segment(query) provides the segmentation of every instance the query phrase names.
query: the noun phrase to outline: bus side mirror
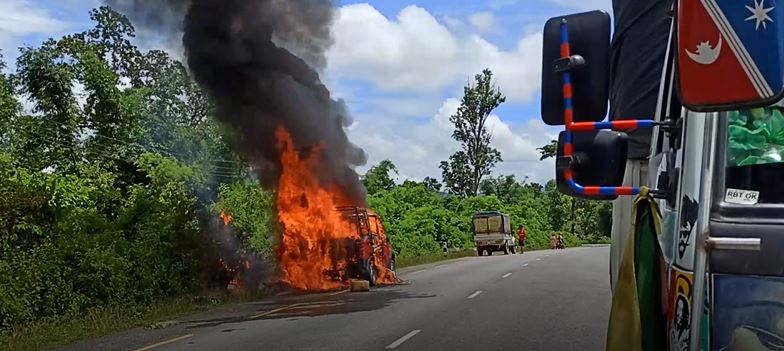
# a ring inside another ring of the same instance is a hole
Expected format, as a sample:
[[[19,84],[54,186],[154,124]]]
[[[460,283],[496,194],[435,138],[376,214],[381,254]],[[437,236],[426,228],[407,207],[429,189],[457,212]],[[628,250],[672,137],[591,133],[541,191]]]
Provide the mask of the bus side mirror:
[[[557,150],[556,174],[557,189],[564,194],[575,197],[599,200],[613,200],[619,195],[589,195],[576,193],[566,180],[565,172],[570,169],[577,184],[586,184],[602,186],[617,187],[622,185],[626,166],[628,138],[625,133],[607,130],[600,130],[591,132],[572,133],[573,157],[563,157],[564,153],[565,139],[566,132],[560,132]]]
[[[564,125],[564,89],[563,72],[568,70],[571,74],[574,115],[573,122],[598,122],[604,120],[608,109],[609,79],[610,15],[603,11],[593,11],[551,18],[546,22],[543,35],[542,88],[541,109],[543,122],[549,125]],[[560,26],[564,20],[568,25],[568,35],[571,57],[567,59],[562,58],[561,47],[562,40]]]

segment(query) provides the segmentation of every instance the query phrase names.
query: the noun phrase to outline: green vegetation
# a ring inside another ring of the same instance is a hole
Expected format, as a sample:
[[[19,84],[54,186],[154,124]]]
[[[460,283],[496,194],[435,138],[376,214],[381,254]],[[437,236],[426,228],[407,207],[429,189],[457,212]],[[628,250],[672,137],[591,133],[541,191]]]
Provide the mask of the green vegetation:
[[[497,163],[502,161],[501,154],[498,150],[490,146],[491,134],[486,128],[486,124],[491,112],[507,99],[492,82],[492,72],[488,69],[484,69],[482,73],[475,76],[475,82],[465,87],[463,98],[456,114],[450,117],[450,122],[455,126],[452,136],[460,145],[461,149],[449,157],[449,161],[441,161],[440,166],[446,187],[451,193],[470,196],[476,196],[483,177],[490,175],[492,170]]]
[[[549,236],[554,233],[563,234],[568,246],[577,246],[583,243],[603,243],[610,236],[611,205],[606,202],[584,200],[567,197],[556,190],[554,180],[544,184],[517,182],[514,176],[501,176],[484,179],[479,196],[465,197],[435,192],[425,184],[409,181],[390,189],[371,194],[368,204],[383,218],[385,229],[401,260],[422,256],[441,255],[444,242],[449,249],[469,249],[474,247],[471,225],[471,217],[476,211],[497,210],[510,214],[513,228],[523,224],[527,230],[527,248],[532,249],[549,248]],[[574,236],[572,232],[571,209],[573,204],[575,209]]]
[[[247,161],[229,146],[235,135],[215,122],[212,106],[181,63],[158,50],[143,52],[131,44],[135,32],[128,19],[103,6],[91,13],[95,28],[44,42],[41,46],[23,48],[12,74],[0,74],[0,296],[0,344],[23,350],[54,345],[148,323],[210,305],[183,297],[225,287],[232,277],[225,270],[240,263],[225,260],[221,253],[251,255],[268,261],[273,258],[277,229],[273,193],[264,190],[251,178]],[[443,246],[459,250],[473,248],[470,215],[480,210],[499,210],[511,214],[514,226],[525,224],[530,248],[547,247],[550,233],[564,233],[569,245],[600,241],[609,234],[609,204],[572,199],[558,193],[552,181],[544,185],[517,181],[513,176],[488,177],[494,165],[501,160],[499,152],[491,148],[484,124],[490,112],[505,99],[490,83],[490,71],[477,75],[477,84],[467,87],[463,106],[452,120],[456,125],[455,137],[464,149],[445,163],[446,194],[436,179],[395,184],[392,174],[398,171],[391,161],[382,162],[363,176],[371,207],[380,214],[402,264],[424,262],[442,256]],[[215,218],[220,212],[232,218],[232,241],[218,235],[226,230]],[[570,234],[572,207],[575,213],[574,235]],[[25,107],[16,101],[18,96],[26,100]]]
[[[188,76],[183,65],[160,51],[142,52],[129,43],[135,31],[126,18],[104,7],[91,12],[96,28],[45,42],[39,47],[22,48],[14,73],[0,75],[0,210],[0,334],[12,335],[12,328],[65,316],[80,316],[97,308],[124,310],[143,309],[158,300],[227,285],[214,256],[216,243],[203,228],[220,209],[237,213],[238,231],[259,252],[272,251],[268,221],[269,196],[256,186],[243,185],[247,164],[224,142],[232,136],[212,121],[210,104]],[[254,209],[243,202],[249,199],[268,206]],[[14,97],[21,96],[30,103],[25,110]]]
[[[729,140],[729,148],[727,164],[731,166],[745,166],[750,165],[781,162],[784,157],[784,116],[781,112],[781,106],[775,105],[770,107],[741,111],[733,111],[729,113],[729,124],[728,128]]]

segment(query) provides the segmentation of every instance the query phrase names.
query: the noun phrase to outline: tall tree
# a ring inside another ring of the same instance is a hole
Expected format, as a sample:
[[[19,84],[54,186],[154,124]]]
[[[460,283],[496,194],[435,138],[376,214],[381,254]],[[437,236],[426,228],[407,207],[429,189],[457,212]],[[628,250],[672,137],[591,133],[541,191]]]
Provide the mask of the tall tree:
[[[541,155],[540,160],[544,160],[548,158],[555,157],[557,154],[557,140],[551,140],[551,142],[541,147],[537,148]]]
[[[2,72],[6,67],[5,61],[3,59],[2,52],[0,52],[0,131],[4,131],[0,135],[0,150],[9,148],[10,138],[9,132],[21,105],[15,100],[14,95],[13,86],[9,77]]]
[[[362,177],[362,181],[369,195],[372,195],[381,191],[391,189],[396,185],[391,174],[398,174],[397,167],[389,160],[383,160],[377,165],[370,168],[366,174]]]
[[[491,134],[486,127],[487,119],[494,109],[504,102],[506,98],[495,85],[492,81],[492,73],[489,69],[485,69],[475,76],[475,82],[464,87],[464,95],[457,113],[449,118],[455,127],[452,137],[461,144],[461,150],[450,156],[449,161],[442,161],[440,165],[444,181],[448,190],[452,193],[467,196],[476,196],[483,177],[489,175],[496,163],[502,161],[500,151],[490,146]]]
[[[422,183],[425,187],[427,189],[434,192],[438,192],[441,190],[442,186],[436,179],[429,177],[425,177],[422,182]]]

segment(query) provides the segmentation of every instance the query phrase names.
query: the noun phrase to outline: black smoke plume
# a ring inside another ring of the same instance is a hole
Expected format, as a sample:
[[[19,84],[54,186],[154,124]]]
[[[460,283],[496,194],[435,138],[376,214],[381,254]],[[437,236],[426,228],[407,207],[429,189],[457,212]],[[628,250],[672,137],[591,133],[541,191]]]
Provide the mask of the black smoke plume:
[[[330,27],[336,13],[335,5],[327,0],[106,0],[108,5],[125,14],[138,25],[168,33],[181,33],[188,67],[197,83],[209,94],[216,108],[216,117],[239,134],[236,146],[242,149],[260,169],[260,178],[266,187],[275,188],[280,172],[280,161],[274,134],[277,127],[282,126],[290,133],[297,149],[306,154],[316,145],[321,145],[323,161],[317,172],[323,183],[339,185],[356,205],[364,205],[365,191],[354,168],[366,164],[366,153],[349,141],[344,129],[352,123],[344,102],[332,99],[329,91],[320,80],[318,72],[326,66],[325,52],[332,43]]]

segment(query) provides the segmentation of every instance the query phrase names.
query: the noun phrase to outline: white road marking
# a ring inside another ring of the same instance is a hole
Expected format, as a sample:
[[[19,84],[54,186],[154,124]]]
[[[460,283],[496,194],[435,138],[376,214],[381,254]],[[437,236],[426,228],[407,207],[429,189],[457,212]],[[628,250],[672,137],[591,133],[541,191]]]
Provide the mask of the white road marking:
[[[466,298],[471,299],[472,299],[476,297],[482,293],[483,291],[481,290],[477,290],[477,291],[473,293]]]
[[[167,340],[154,344],[135,350],[136,351],[144,351],[151,350],[158,347],[162,346],[178,341],[189,338],[194,336],[194,334],[188,334],[182,336]]]
[[[506,278],[512,275],[512,273],[507,273],[503,275],[502,278]]]
[[[522,265],[524,266],[522,267],[526,267],[530,264],[526,263]]]
[[[536,258],[536,261],[540,261],[542,259],[540,258]]]
[[[421,269],[423,270],[418,270],[414,272],[410,273],[413,275],[426,271],[428,269]]]
[[[345,290],[338,291],[333,293],[330,293],[329,296],[334,296],[339,295],[345,293],[349,291],[349,289],[345,289]]]
[[[393,349],[397,347],[420,332],[421,332],[421,329],[416,329],[403,336],[387,346],[386,345],[386,349]]]

